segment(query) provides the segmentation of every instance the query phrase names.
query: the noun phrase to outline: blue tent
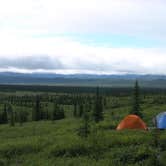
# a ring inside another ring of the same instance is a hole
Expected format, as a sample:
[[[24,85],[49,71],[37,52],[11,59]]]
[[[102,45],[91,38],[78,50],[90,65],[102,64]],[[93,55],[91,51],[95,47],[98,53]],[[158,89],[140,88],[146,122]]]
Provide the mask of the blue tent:
[[[166,129],[166,112],[163,112],[159,114],[156,116],[156,127],[160,129]]]

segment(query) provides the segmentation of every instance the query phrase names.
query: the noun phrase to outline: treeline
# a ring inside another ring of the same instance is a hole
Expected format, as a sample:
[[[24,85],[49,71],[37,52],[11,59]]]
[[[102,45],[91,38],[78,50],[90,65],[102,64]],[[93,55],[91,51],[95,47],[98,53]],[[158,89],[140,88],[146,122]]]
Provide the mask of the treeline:
[[[12,94],[6,95],[0,95],[0,104],[6,103],[7,102],[13,105],[17,106],[21,106],[30,107],[34,106],[36,100],[36,96],[39,96],[42,106],[47,106],[49,102],[54,103],[56,101],[58,104],[63,105],[72,105],[76,102],[79,102],[83,100],[89,100],[87,101],[93,100],[94,96],[93,94],[84,94],[86,95],[80,94],[48,94],[50,95],[44,93],[42,94],[38,93],[35,95],[10,95]]]
[[[91,114],[87,111],[85,109],[83,116],[82,125],[80,126],[78,134],[81,136],[86,138],[89,134],[91,130],[91,123],[92,119],[96,124],[104,119],[104,106],[106,106],[102,96],[99,92],[99,88],[96,89],[96,94],[94,102],[94,108]],[[136,80],[133,92],[131,106],[131,110],[129,110],[129,114],[132,114],[137,115],[142,118],[143,118],[142,109],[140,103],[141,103],[140,96],[140,88],[138,82]]]
[[[104,110],[126,106],[131,106],[132,108],[128,113],[136,114],[142,117],[141,109],[140,107],[142,103],[146,102],[150,104],[155,103],[161,104],[166,103],[166,98],[164,94],[152,96],[153,95],[146,95],[142,89],[140,94],[138,82],[136,80],[135,86],[127,97],[123,95],[123,91],[117,95],[116,94],[113,98],[113,94],[109,95],[105,94],[102,87],[98,87],[94,89],[96,93],[76,93],[75,89],[74,93],[30,93],[25,95],[20,92],[15,95],[9,93],[5,93],[0,95],[0,110],[0,124],[10,123],[11,126],[14,126],[15,122],[19,122],[21,125],[25,122],[29,121],[52,120],[52,121],[61,119],[65,118],[65,113],[64,106],[68,105],[72,106],[72,116],[76,118],[82,118],[83,122],[84,129],[87,128],[89,121],[93,121],[97,123],[104,119]],[[112,111],[111,114],[115,114]],[[118,92],[114,89],[116,93]]]
[[[54,121],[65,118],[64,104],[65,105],[71,105],[73,109],[73,117],[77,118],[81,118],[88,115],[84,115],[87,113],[93,115],[95,121],[98,122],[103,119],[103,106],[106,105],[106,99],[103,95],[99,94],[99,88],[96,89],[96,94],[94,95],[91,94],[87,95],[74,94],[68,95],[70,94],[52,95],[44,94],[16,96],[12,95],[1,96],[0,99],[1,106],[0,117],[0,123],[3,124],[8,123],[12,126],[14,126],[15,122],[19,122],[22,126],[23,122],[31,121],[50,120]],[[26,110],[26,108],[32,109],[31,110],[31,112]],[[17,109],[19,107],[22,109]]]
[[[22,91],[41,92],[46,92],[65,93],[74,94],[87,93],[91,93],[95,94],[96,92],[96,87],[92,86],[55,86],[37,85],[0,85],[0,91],[3,92],[11,92]],[[100,93],[107,95],[118,96],[123,96],[130,95],[132,92],[132,87],[100,87]],[[151,88],[143,87],[141,88],[142,94],[166,94],[166,88]]]
[[[0,116],[0,124],[5,124],[9,123],[12,126],[14,126],[16,122],[21,124],[19,125],[21,125],[25,122],[30,121],[50,120],[57,120],[65,118],[64,108],[55,102],[54,103],[54,107],[50,110],[46,109],[43,107],[43,103],[41,103],[40,96],[36,95],[34,103],[32,107],[32,112],[30,112],[26,110],[23,110],[26,108],[18,109],[19,110],[13,109],[13,105],[9,103],[4,103],[2,109],[1,107]]]

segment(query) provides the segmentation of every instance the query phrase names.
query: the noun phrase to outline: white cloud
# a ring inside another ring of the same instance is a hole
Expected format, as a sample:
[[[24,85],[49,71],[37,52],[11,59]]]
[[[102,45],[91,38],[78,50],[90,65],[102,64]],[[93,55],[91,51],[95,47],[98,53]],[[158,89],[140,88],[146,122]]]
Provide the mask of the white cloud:
[[[149,73],[166,74],[166,50],[161,48],[115,48],[100,46],[90,46],[86,44],[82,44],[78,41],[65,37],[47,37],[47,34],[74,33],[85,34],[83,33],[114,34],[121,34],[146,37],[156,40],[166,40],[166,12],[165,8],[166,4],[165,0],[102,0],[63,0],[59,1],[55,0],[14,0],[6,0],[0,2],[0,67],[2,71],[3,69],[11,70],[30,71],[37,70],[65,72],[75,72],[120,73]],[[34,35],[42,36],[40,37],[34,37]]]
[[[166,12],[165,8],[166,4],[165,0],[122,0],[82,0],[60,0],[62,1],[54,0],[14,0],[16,1],[8,0],[0,2],[0,18],[2,25],[5,29],[9,27],[24,31],[27,33],[30,31],[30,33],[40,31],[38,32],[68,33],[74,32],[82,33],[86,32],[91,33],[124,33],[138,35],[146,35],[159,37],[164,35],[166,31]]]
[[[166,50],[159,48],[114,48],[98,46],[90,46],[71,40],[67,38],[56,38],[38,39],[39,38],[31,40],[19,40],[15,43],[11,43],[12,45],[10,49],[3,47],[0,48],[0,52],[5,54],[0,54],[0,64],[1,68],[5,67],[10,69],[17,68],[28,70],[40,70],[44,69],[50,71],[50,70],[54,71],[75,72],[110,73],[139,73],[166,74],[166,54]],[[14,51],[15,55],[12,54]]]

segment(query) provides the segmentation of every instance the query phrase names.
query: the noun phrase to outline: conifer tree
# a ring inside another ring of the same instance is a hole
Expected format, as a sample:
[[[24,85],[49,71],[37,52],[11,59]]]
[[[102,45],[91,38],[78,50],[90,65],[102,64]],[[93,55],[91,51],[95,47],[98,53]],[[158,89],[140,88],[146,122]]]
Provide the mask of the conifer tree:
[[[77,117],[77,103],[76,98],[75,96],[74,101],[73,108],[74,106],[73,111],[73,116],[76,117]]]
[[[21,127],[24,121],[23,112],[21,111],[20,110],[18,115],[19,117],[19,121]]]
[[[107,105],[107,98],[105,96],[103,99],[103,104],[105,108]]]
[[[89,116],[89,112],[87,111],[85,111],[83,115],[82,123],[79,129],[78,130],[78,135],[82,137],[87,138],[90,132],[90,121],[88,120],[90,120]]]
[[[32,119],[33,121],[37,121],[41,120],[41,111],[40,102],[40,98],[37,94],[36,98],[35,105],[34,109],[32,113]]]
[[[77,105],[78,104],[74,103],[74,107],[73,116],[76,117],[77,115]]]
[[[78,116],[81,117],[82,117],[84,109],[84,107],[82,101],[80,101],[79,108],[79,112]]]
[[[93,107],[93,103],[90,97],[89,100],[88,98],[86,102],[87,106],[85,106],[89,108],[86,110],[91,111]]]
[[[132,108],[130,113],[133,114],[140,116],[142,119],[142,116],[140,104],[140,91],[139,93],[140,90],[139,85],[137,80],[136,80],[133,93],[133,103]]]
[[[47,108],[45,114],[45,119],[48,120],[49,120],[49,112]]]
[[[102,120],[103,120],[103,109],[102,96],[99,95],[99,87],[97,87],[96,92],[95,102],[94,105],[95,103],[94,107],[93,116],[95,122],[97,123]]]
[[[60,107],[59,113],[59,117],[57,118],[61,119],[64,119],[65,117],[65,113],[63,107]]]
[[[7,104],[5,102],[4,107],[1,117],[1,122],[4,124],[8,123],[7,109]]]
[[[54,122],[54,120],[59,120],[65,118],[64,109],[61,107],[56,103],[54,103],[54,106],[51,118]]]
[[[10,115],[10,126],[15,126],[15,120],[14,113],[13,109],[11,105],[8,106],[8,111]]]
[[[51,119],[52,121],[56,120],[57,116],[57,113],[59,108],[57,104],[55,103],[54,102],[54,107],[51,115]]]

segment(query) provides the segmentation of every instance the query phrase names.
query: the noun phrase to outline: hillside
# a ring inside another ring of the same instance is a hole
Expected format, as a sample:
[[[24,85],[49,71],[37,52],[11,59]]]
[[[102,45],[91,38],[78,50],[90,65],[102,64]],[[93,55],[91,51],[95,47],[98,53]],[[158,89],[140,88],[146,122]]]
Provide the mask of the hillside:
[[[122,75],[98,75],[80,74],[76,74],[68,75],[60,74],[40,73],[24,74],[20,73],[2,72],[0,74],[0,84],[30,84],[51,85],[74,85],[95,86],[100,86],[121,87],[131,87],[136,79],[139,80],[140,85],[143,87],[155,87],[166,88],[166,76],[164,75],[134,75],[130,74]]]
[[[73,105],[66,104],[71,100],[62,100],[67,102],[62,105],[65,111],[65,119],[57,120],[53,121],[49,120],[42,120],[37,122],[33,121],[25,122],[20,125],[20,123],[16,121],[15,126],[11,126],[8,124],[0,124],[0,166],[38,166],[36,165],[44,166],[51,166],[55,165],[60,166],[116,166],[114,165],[123,166],[142,166],[140,165],[151,166],[159,162],[161,166],[164,166],[166,152],[165,147],[166,131],[158,131],[159,136],[156,138],[153,130],[146,131],[138,130],[132,130],[116,131],[116,128],[120,121],[127,115],[130,110],[130,96],[120,97],[112,96],[107,96],[107,103],[104,109],[104,120],[95,125],[94,122],[90,121],[90,135],[86,138],[78,136],[78,130],[82,124],[82,118],[73,117]],[[148,127],[153,127],[152,118],[157,114],[166,109],[165,96],[152,95],[148,95],[143,100],[141,106],[143,110],[144,120]],[[32,110],[31,103],[28,99],[26,103],[21,97],[22,93],[20,92],[15,97],[13,103],[13,111],[18,112],[24,110],[30,115]],[[42,109],[51,111],[53,110],[50,101],[49,104]],[[8,96],[10,100],[11,96],[16,93],[7,93],[0,97]],[[18,99],[22,99],[25,103],[18,103]],[[2,111],[3,105],[2,103],[0,106],[0,111]],[[160,144],[156,146],[156,139]],[[158,154],[159,158],[155,158]],[[70,99],[70,94],[67,99]],[[58,97],[63,96],[62,94]]]

